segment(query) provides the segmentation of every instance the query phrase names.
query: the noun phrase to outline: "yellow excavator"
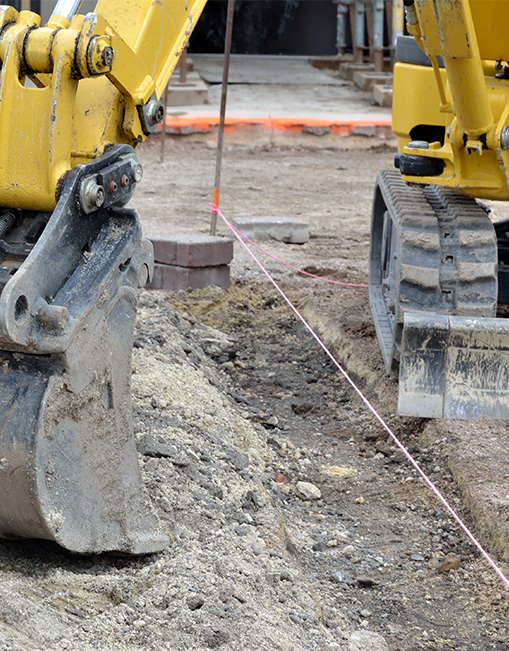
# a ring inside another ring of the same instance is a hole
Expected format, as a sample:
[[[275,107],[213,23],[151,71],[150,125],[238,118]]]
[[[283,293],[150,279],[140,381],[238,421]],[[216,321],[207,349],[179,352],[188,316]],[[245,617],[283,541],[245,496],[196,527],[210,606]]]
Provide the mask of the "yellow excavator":
[[[132,341],[137,287],[145,285],[153,269],[152,245],[143,239],[137,213],[125,207],[143,174],[134,149],[163,120],[164,110],[159,100],[206,0],[99,0],[94,13],[78,15],[80,0],[60,0],[48,22],[42,26],[38,14],[0,5],[0,535],[4,537],[32,537],[53,540],[71,551],[85,553],[111,551],[138,554],[162,550],[168,543],[143,491],[132,426],[130,385]]]
[[[78,15],[80,0],[60,0],[45,26],[37,14],[0,5],[0,536],[47,538],[76,553],[111,551],[139,554],[161,551],[168,543],[143,491],[132,428],[130,385],[132,340],[137,290],[152,275],[152,246],[143,239],[137,213],[125,207],[143,174],[134,149],[165,118],[159,99],[207,0],[99,0],[94,13]],[[492,224],[488,210],[475,199],[509,199],[509,52],[505,36],[509,2],[490,0],[405,0],[409,37],[400,38],[395,76],[394,129],[398,137],[397,170],[380,174],[374,200],[370,262],[370,301],[388,373],[400,368],[400,413],[436,417],[509,416],[509,325],[497,315],[497,307],[509,303],[508,266],[509,223]]]
[[[509,303],[509,221],[491,222],[489,208],[478,200],[509,200],[509,49],[505,27],[509,19],[509,2],[502,0],[404,0],[408,34],[398,39],[394,72],[393,127],[399,142],[394,171],[383,171],[378,178],[373,205],[370,256],[370,304],[387,373],[399,372],[399,413],[408,416],[462,418],[509,418],[509,321],[502,317]]]

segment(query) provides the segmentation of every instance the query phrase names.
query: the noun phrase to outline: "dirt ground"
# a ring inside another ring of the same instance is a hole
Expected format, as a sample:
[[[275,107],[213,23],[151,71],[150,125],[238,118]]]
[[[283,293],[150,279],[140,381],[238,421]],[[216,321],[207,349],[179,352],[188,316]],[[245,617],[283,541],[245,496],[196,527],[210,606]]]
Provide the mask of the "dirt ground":
[[[146,489],[173,545],[163,553],[142,559],[70,556],[47,542],[0,543],[0,649],[202,649],[374,651],[505,651],[509,649],[508,596],[503,585],[440,506],[302,326],[236,243],[230,290],[214,288],[179,294],[141,291],[133,361],[133,393],[135,428]],[[392,165],[393,149],[374,138],[345,139],[332,148],[322,148],[312,136],[280,146],[231,144],[226,147],[222,179],[221,207],[227,217],[256,216],[300,217],[310,224],[310,242],[297,247],[272,241],[266,244],[272,253],[311,273],[353,283],[366,283],[371,199],[377,172]],[[442,439],[422,445],[424,421],[395,418],[395,383],[384,376],[364,288],[344,288],[300,276],[271,260],[264,259],[271,273],[368,391],[369,396],[470,527],[472,523],[444,459]],[[215,156],[212,137],[167,140],[165,163],[159,163],[160,146],[156,137],[139,150],[146,175],[132,203],[140,212],[146,233],[208,232]]]
[[[203,291],[173,299],[172,305],[237,338],[235,357],[221,364],[245,393],[259,421],[268,414],[276,417],[278,426],[265,425],[277,450],[279,433],[301,449],[308,464],[289,463],[284,457],[275,469],[294,483],[301,478],[319,485],[324,505],[295,517],[293,499],[286,520],[298,542],[305,530],[316,544],[297,543],[300,562],[320,580],[319,593],[343,603],[349,617],[362,621],[361,611],[369,611],[368,628],[382,633],[391,649],[508,649],[507,600],[503,586],[485,565],[391,444],[307,333],[260,274],[250,258],[236,242],[232,289],[224,296]],[[290,148],[231,146],[225,154],[221,203],[226,217],[275,215],[301,218],[310,224],[311,238],[307,246],[289,246],[271,241],[270,252],[311,273],[346,282],[366,282],[372,193],[378,171],[392,166],[394,151],[391,145],[366,138],[339,143],[349,149],[318,150],[306,141]],[[461,503],[438,447],[422,448],[418,435],[425,421],[394,418],[395,384],[384,377],[365,289],[343,288],[298,276],[265,257],[269,270],[330,343],[338,333],[353,347],[340,346],[350,371],[367,367],[377,378],[376,404],[437,484],[461,513]],[[168,148],[168,163],[158,164],[157,144],[142,151],[149,169],[166,170],[177,188],[169,211],[181,228],[208,231],[207,204],[215,154],[210,144],[190,144],[176,140]],[[357,545],[348,563],[338,547],[327,547],[321,516],[329,523],[350,521]],[[383,586],[376,590],[364,586],[351,591],[355,578],[365,573]],[[164,215],[158,208],[143,214],[149,232]],[[443,558],[451,553],[459,556],[460,570],[447,572]],[[330,580],[338,566],[346,570],[342,583]],[[151,178],[159,198],[159,175]],[[329,468],[339,465],[337,475]]]

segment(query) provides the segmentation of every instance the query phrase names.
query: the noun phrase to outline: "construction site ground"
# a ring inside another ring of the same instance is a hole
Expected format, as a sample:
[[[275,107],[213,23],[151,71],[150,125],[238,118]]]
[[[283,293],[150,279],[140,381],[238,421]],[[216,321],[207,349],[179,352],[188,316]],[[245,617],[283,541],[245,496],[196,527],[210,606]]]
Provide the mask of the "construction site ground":
[[[0,649],[115,649],[341,651],[506,651],[509,647],[508,594],[502,582],[445,511],[245,251],[236,242],[230,290],[213,288],[184,292],[141,291],[133,354],[133,395],[135,428],[146,489],[173,545],[163,553],[143,558],[72,556],[48,542],[0,542]],[[395,144],[382,132],[344,138],[309,130],[287,133],[259,126],[232,130],[227,135],[222,174],[221,207],[226,217],[270,216],[299,218],[310,223],[310,241],[300,246],[271,241],[263,243],[274,255],[312,274],[353,283],[367,282],[371,201],[377,172],[392,165]],[[385,376],[369,310],[367,289],[343,287],[304,277],[260,254],[272,275],[313,326],[507,575],[509,568],[507,432],[506,423],[452,422],[397,418],[395,414],[397,383]],[[213,130],[166,139],[162,163],[160,136],[154,136],[138,150],[146,174],[133,200],[148,234],[208,233],[217,133]],[[359,111],[370,106],[368,94],[358,93]],[[220,223],[219,234],[230,237],[227,227]],[[504,208],[496,205],[493,211],[504,217]]]

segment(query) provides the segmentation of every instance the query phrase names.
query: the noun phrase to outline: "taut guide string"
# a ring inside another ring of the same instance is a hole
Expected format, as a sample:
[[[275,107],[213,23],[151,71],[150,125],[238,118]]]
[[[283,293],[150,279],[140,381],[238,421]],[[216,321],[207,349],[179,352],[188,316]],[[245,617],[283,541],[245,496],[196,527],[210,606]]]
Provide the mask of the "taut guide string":
[[[387,424],[375,408],[361,391],[307,322],[269,273],[261,262],[246,244],[238,230],[232,226],[215,204],[211,202],[209,206],[212,212],[218,215],[232,232],[260,269],[304,326],[316,341],[360,398],[367,408],[390,436],[394,442],[421,477],[427,486],[434,494],[492,568],[507,588],[509,590],[509,580],[488,553],[482,546],[439,490],[428,477],[416,461]]]
[[[367,288],[369,285],[362,283],[349,283],[330,279],[306,271],[287,263],[269,252],[242,233],[232,224],[228,223],[229,228],[237,235],[241,237],[252,245],[271,258],[281,264],[303,275],[330,283],[348,287]],[[218,207],[213,203],[209,205]],[[211,211],[214,212],[214,209],[211,207]],[[215,213],[219,215],[219,212]],[[221,215],[224,220],[225,218]]]

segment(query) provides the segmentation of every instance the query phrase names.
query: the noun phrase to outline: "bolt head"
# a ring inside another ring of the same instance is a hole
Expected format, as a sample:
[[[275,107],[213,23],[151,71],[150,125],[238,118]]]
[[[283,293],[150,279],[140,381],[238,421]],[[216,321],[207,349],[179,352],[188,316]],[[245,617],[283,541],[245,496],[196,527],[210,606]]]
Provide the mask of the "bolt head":
[[[103,187],[99,185],[96,187],[94,201],[95,205],[99,208],[100,207],[104,204],[105,198],[105,192]]]
[[[164,106],[154,99],[151,99],[147,107],[146,116],[147,122],[150,126],[154,126],[162,122],[164,115]]]
[[[102,61],[104,66],[106,67],[110,67],[112,65],[114,57],[114,51],[112,47],[111,46],[107,46],[102,50],[101,55]]]
[[[143,169],[141,165],[138,164],[134,166],[133,173],[134,182],[138,183],[142,180],[143,174]]]
[[[125,174],[123,174],[120,179],[120,184],[123,188],[127,187],[129,183],[129,179],[127,175]]]
[[[503,149],[509,149],[509,126],[504,126],[501,131],[500,142],[502,150]]]
[[[157,125],[163,121],[164,117],[164,107],[162,104],[158,103],[154,111],[154,117],[156,121]]]

